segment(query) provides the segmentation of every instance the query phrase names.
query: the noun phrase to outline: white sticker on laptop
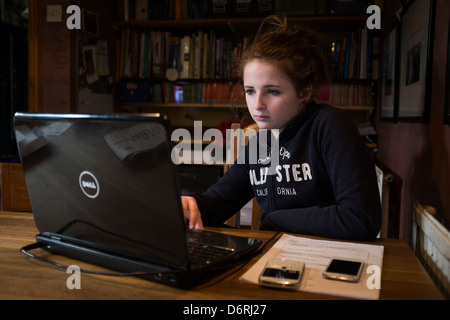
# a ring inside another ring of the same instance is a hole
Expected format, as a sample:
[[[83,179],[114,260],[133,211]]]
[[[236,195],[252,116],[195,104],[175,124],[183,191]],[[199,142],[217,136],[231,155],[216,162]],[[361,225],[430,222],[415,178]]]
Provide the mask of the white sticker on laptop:
[[[122,161],[129,157],[132,157],[138,154],[146,152],[155,148],[166,141],[166,132],[163,125],[156,123],[142,123],[131,127],[118,129],[115,131],[110,132],[106,130],[104,138],[117,157]]]
[[[79,179],[79,184],[82,191],[86,196],[92,199],[94,199],[98,197],[100,190],[100,186],[96,177],[91,173],[87,171],[85,171],[80,174]]]

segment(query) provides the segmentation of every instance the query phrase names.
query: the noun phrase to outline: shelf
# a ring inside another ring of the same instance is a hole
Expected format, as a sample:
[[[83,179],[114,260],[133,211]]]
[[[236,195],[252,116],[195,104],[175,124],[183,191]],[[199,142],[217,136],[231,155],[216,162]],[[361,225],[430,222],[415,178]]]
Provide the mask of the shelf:
[[[134,102],[132,103],[121,103],[122,107],[137,108],[155,107],[174,108],[211,108],[215,109],[222,108],[234,108],[245,109],[248,107],[245,105],[241,105],[221,104],[199,103],[144,103]]]
[[[238,29],[242,31],[257,31],[261,23],[264,19],[262,16],[255,18],[222,18],[200,19],[161,20],[119,22],[115,22],[114,25],[120,27],[126,27],[147,28],[188,31],[196,29],[207,29],[214,28],[234,31]],[[341,31],[351,30],[363,26],[368,16],[303,16],[299,17],[287,17],[289,24],[303,24],[308,25],[319,31],[335,31],[337,27]]]
[[[260,17],[231,17],[227,18],[193,19],[114,22],[117,31],[121,29],[129,33],[141,33],[145,29],[153,31],[168,31],[181,36],[192,35],[200,30],[204,32],[209,31],[217,37],[224,37],[231,36],[237,39],[243,39],[257,32],[265,17]],[[194,120],[200,119],[206,123],[208,127],[216,127],[222,120],[245,116],[251,120],[245,103],[242,99],[238,101],[230,98],[222,100],[218,98],[217,102],[225,102],[234,101],[240,104],[192,103],[173,103],[174,99],[167,99],[163,98],[162,101],[168,101],[172,103],[132,102],[122,102],[118,104],[122,109],[131,112],[163,112],[168,114],[177,126],[191,126]],[[365,93],[365,89],[356,91],[362,94],[354,99],[349,99],[354,91],[353,86],[367,86],[371,93],[376,81],[369,79],[348,79],[336,81],[338,85],[334,91],[329,90],[329,96],[325,94],[317,98],[318,101],[325,101],[339,109],[346,111],[356,124],[371,122],[369,118],[374,109],[370,104],[373,96]],[[323,43],[329,43],[328,39],[343,39],[351,32],[364,27],[368,16],[364,15],[358,16],[331,16],[305,16],[287,17],[288,23],[292,25],[304,24],[311,27],[319,32]],[[217,79],[183,79],[182,82],[189,84],[216,83]],[[151,80],[144,80],[153,83],[177,84],[177,82],[168,82],[163,79],[155,81]],[[190,98],[184,101],[202,101],[201,99],[193,99]],[[204,101],[216,101],[204,96]],[[225,83],[225,78],[218,82]],[[360,105],[346,105],[351,103]]]
[[[210,108],[214,109],[223,108],[234,108],[245,109],[248,107],[245,105],[217,104],[201,103],[155,103],[141,102],[143,103],[136,102],[131,103],[121,103],[121,106],[131,111],[131,110],[139,108],[152,108],[156,107],[161,108]],[[335,108],[348,111],[373,111],[374,107],[372,106],[335,106]]]
[[[373,111],[374,107],[372,106],[335,106],[335,108],[336,108],[347,111]]]

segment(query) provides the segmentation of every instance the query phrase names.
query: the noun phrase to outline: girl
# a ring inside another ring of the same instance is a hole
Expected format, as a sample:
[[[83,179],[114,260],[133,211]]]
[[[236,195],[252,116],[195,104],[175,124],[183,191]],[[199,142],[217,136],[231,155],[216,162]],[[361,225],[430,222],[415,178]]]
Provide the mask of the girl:
[[[346,118],[342,111],[327,105],[319,105],[309,99],[314,91],[328,82],[327,65],[317,37],[309,28],[287,25],[286,19],[271,17],[274,21],[271,30],[259,34],[244,53],[240,64],[246,100],[250,114],[260,129],[279,130],[277,155],[269,151],[269,157],[278,157],[275,168],[268,170],[269,164],[263,161],[250,164],[249,147],[245,149],[245,163],[235,163],[219,181],[202,194],[188,194],[181,197],[185,217],[189,216],[189,228],[200,228],[204,225],[215,226],[222,224],[255,196],[263,211],[261,229],[275,230],[334,238],[357,240],[373,240],[379,232],[381,220],[381,208],[374,165],[368,151],[352,121]]]

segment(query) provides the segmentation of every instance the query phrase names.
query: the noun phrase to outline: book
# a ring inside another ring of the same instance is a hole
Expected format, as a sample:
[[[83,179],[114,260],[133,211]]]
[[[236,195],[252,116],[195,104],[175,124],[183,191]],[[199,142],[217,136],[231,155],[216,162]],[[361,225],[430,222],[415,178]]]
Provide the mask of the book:
[[[188,36],[184,36],[181,41],[182,56],[181,57],[181,67],[180,78],[183,79],[188,79],[189,77],[190,57],[190,37]]]
[[[144,21],[148,20],[149,14],[149,1],[147,0],[135,0],[135,20],[138,21]]]
[[[162,53],[162,35],[161,31],[151,31],[152,47],[152,76],[156,78],[161,78],[162,76],[162,59],[163,59],[161,55]]]
[[[169,37],[168,51],[167,60],[166,79],[173,81],[177,80],[179,77],[179,64],[180,60],[179,56],[180,48],[180,38],[176,35],[171,34]]]
[[[199,31],[198,34],[197,34],[193,36],[195,40],[194,41],[194,63],[193,78],[196,79],[200,79],[201,77],[202,71],[201,69],[202,65],[202,61],[203,41],[203,36],[202,31]]]

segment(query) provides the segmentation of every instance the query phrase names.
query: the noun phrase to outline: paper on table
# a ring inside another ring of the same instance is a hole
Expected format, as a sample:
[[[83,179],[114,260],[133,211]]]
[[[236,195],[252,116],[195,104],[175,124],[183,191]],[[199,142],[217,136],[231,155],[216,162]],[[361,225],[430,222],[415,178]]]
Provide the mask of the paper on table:
[[[369,266],[374,265],[378,266],[381,273],[382,266],[384,247],[379,245],[372,245],[355,243],[324,240],[319,240],[293,236],[284,234],[271,249],[248,270],[240,279],[241,282],[254,284],[258,284],[258,278],[264,267],[269,259],[278,258],[301,261],[305,263],[305,270],[299,291],[309,292],[339,296],[358,299],[379,299],[380,288],[375,288],[371,289],[367,284],[368,278],[374,274],[365,272]],[[363,260],[365,263],[364,269],[359,283],[353,283],[326,279],[321,275],[332,258],[351,259]]]

